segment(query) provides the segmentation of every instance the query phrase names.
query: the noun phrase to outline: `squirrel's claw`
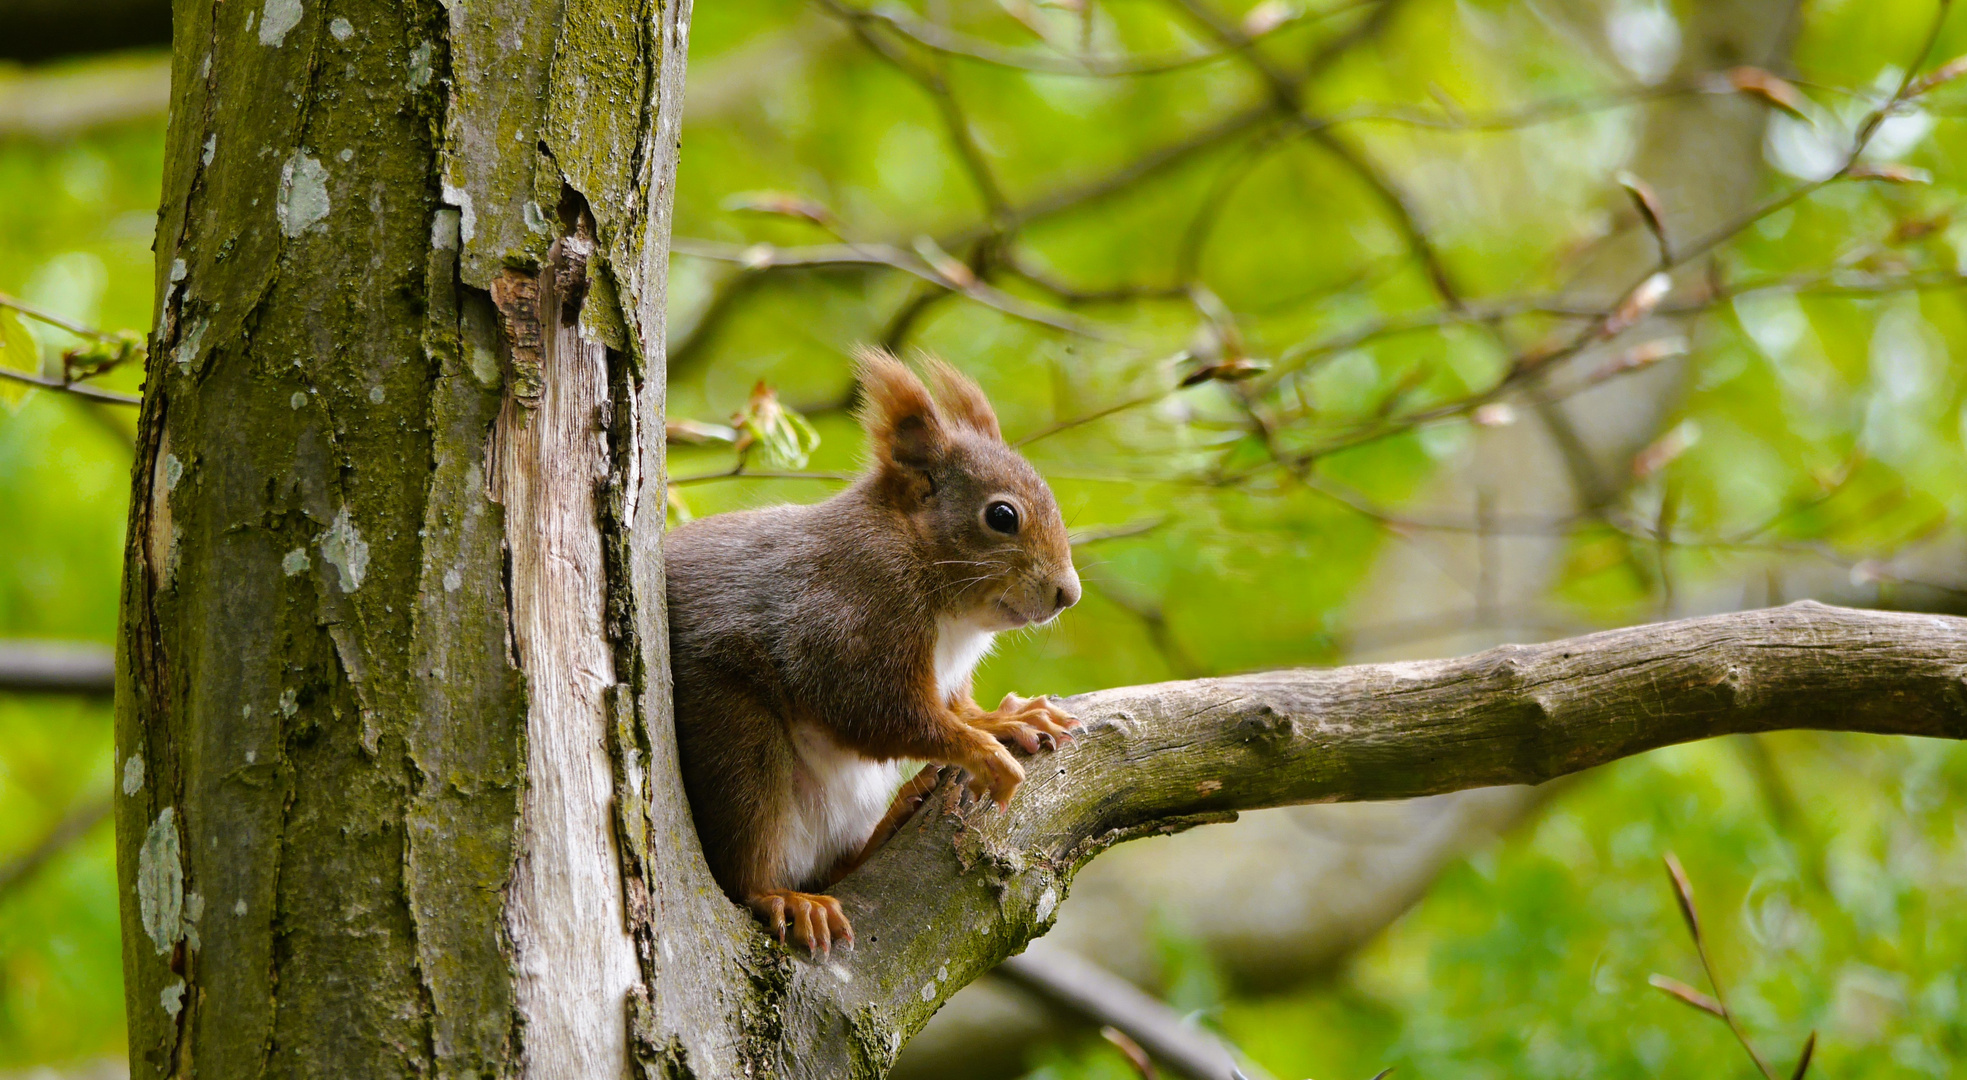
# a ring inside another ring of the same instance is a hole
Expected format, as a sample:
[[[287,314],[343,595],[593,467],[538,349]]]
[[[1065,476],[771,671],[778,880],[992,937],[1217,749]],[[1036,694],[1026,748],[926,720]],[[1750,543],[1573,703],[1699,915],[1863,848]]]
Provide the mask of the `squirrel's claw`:
[[[959,807],[967,809],[984,801],[989,795],[990,785],[987,777],[966,771],[967,778],[959,797]]]
[[[786,943],[787,922],[785,912],[786,905],[783,897],[778,895],[769,895],[752,899],[752,907],[765,920],[768,931],[774,935],[781,945]]]
[[[851,926],[839,901],[835,897],[787,890],[771,890],[749,898],[748,904],[782,944],[803,947],[814,958],[829,956],[835,939],[850,945],[854,942]]]
[[[823,913],[817,921],[813,917],[813,905],[803,904],[797,906],[794,912],[793,936],[798,941],[805,944],[810,954],[817,955],[830,952],[831,939],[828,925]]]
[[[1080,722],[1046,697],[1021,698],[1014,694],[1007,694],[996,709],[972,718],[970,724],[1008,746],[1013,744],[1028,754],[1036,754],[1042,749],[1055,749],[1072,738],[1074,729],[1080,726]]]

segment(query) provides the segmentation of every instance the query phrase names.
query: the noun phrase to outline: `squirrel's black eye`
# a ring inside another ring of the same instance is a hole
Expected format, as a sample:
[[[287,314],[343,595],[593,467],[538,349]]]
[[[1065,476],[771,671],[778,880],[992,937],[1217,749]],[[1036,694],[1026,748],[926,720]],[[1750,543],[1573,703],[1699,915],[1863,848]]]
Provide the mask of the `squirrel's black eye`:
[[[993,530],[1008,535],[1015,535],[1018,531],[1020,522],[1016,508],[1007,502],[997,501],[988,505],[984,512],[984,523]]]

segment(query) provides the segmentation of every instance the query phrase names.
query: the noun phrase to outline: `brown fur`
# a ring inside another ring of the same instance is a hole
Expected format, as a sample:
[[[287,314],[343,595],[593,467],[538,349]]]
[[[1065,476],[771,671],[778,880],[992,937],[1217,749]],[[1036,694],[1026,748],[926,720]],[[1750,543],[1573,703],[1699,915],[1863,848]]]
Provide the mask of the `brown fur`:
[[[1027,462],[1003,442],[988,402],[974,382],[940,362],[929,362],[934,395],[901,363],[885,353],[865,351],[857,369],[867,402],[861,416],[873,448],[868,469],[850,488],[815,506],[785,506],[713,516],[684,525],[665,539],[677,729],[683,776],[704,852],[721,887],[769,920],[793,917],[795,934],[814,949],[826,944],[828,918],[802,907],[801,891],[824,888],[867,850],[792,881],[776,870],[796,785],[812,781],[792,738],[794,724],[812,725],[839,746],[872,761],[912,759],[961,767],[999,803],[1007,802],[1023,773],[1003,744],[1038,745],[1040,736],[1059,738],[1071,721],[1047,702],[1011,700],[991,714],[970,701],[967,681],[947,698],[938,693],[935,666],[939,617],[999,618],[1004,624],[1046,620],[1079,597],[1067,535],[1051,492]],[[1002,498],[1018,507],[1022,526],[1015,537],[985,527],[983,507]]]

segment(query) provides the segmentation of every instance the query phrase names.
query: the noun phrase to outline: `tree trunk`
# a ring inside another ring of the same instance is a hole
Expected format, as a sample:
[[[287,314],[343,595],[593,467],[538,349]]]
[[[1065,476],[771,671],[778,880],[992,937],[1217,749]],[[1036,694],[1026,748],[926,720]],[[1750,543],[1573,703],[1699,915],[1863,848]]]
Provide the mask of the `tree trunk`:
[[[180,2],[152,345],[127,547],[118,709],[119,836],[132,1075],[621,1076],[678,1030],[718,1036],[658,972],[656,918],[679,919],[664,944],[705,956],[692,932],[729,928],[732,912],[692,913],[709,893],[666,753],[668,695],[659,538],[665,491],[661,432],[664,283],[689,0],[194,3]]]

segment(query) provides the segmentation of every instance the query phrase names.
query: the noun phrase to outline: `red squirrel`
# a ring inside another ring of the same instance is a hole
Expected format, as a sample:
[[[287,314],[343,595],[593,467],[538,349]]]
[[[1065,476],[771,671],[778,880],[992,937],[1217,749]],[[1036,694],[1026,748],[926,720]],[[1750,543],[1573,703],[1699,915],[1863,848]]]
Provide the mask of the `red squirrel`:
[[[712,874],[730,898],[750,908],[775,935],[817,955],[854,936],[841,903],[821,893],[866,859],[908,818],[938,775],[928,766],[899,793],[904,760],[958,767],[969,775],[969,792],[1006,806],[1025,775],[1009,747],[1032,753],[1066,738],[1079,723],[1047,699],[1009,696],[988,712],[972,698],[972,672],[998,632],[1049,621],[1082,596],[1065,527],[1053,495],[1032,466],[1003,440],[992,408],[977,384],[939,360],[924,362],[933,390],[885,351],[862,350],[856,365],[872,462],[850,487],[824,502],[714,515],[685,524],[664,539],[676,723],[683,781]]]

